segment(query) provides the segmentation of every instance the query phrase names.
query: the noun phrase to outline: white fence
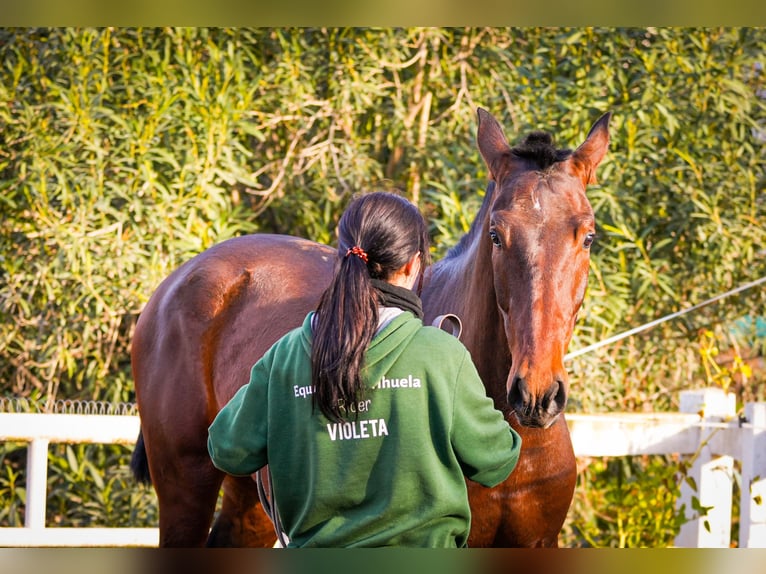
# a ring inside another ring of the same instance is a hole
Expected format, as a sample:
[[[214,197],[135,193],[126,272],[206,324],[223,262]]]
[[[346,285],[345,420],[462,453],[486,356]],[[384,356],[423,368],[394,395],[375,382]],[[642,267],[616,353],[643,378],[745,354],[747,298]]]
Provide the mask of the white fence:
[[[0,527],[0,547],[27,547],[40,546],[63,547],[138,546],[157,546],[159,539],[158,528],[98,528],[46,527],[45,520],[46,512],[48,445],[52,442],[61,443],[134,444],[139,432],[139,418],[134,416],[54,414],[0,413],[0,441],[28,442],[25,527]]]
[[[598,457],[677,453],[696,457],[691,472],[697,487],[695,492],[686,482],[682,486],[679,505],[685,504],[690,520],[682,528],[675,542],[678,547],[729,547],[735,459],[741,461],[740,547],[766,547],[766,403],[753,403],[746,405],[743,419],[735,415],[733,394],[724,394],[720,389],[700,390],[681,393],[681,413],[587,415],[571,413],[567,416],[577,457]],[[45,520],[48,447],[50,442],[75,443],[133,444],[138,434],[139,421],[137,416],[0,413],[0,441],[29,442],[27,461],[27,492],[25,528],[0,528],[0,546],[9,547],[33,546],[157,546],[159,531],[155,528],[80,528],[46,527]],[[711,507],[704,518],[692,515],[692,497],[696,497],[702,507]]]
[[[735,479],[734,460],[741,460],[740,485],[739,548],[766,548],[766,403],[747,403],[742,418],[737,415],[734,395],[717,389],[681,392],[679,413],[582,415],[567,414],[576,456],[591,457],[660,454],[681,454],[696,457],[688,475],[696,485],[696,491],[685,481],[682,485],[677,507],[685,504],[687,517],[691,519],[683,525],[675,541],[675,546],[698,548],[726,548],[730,546],[733,486]],[[706,516],[699,517],[692,511],[692,500],[696,496],[700,506],[710,508]]]

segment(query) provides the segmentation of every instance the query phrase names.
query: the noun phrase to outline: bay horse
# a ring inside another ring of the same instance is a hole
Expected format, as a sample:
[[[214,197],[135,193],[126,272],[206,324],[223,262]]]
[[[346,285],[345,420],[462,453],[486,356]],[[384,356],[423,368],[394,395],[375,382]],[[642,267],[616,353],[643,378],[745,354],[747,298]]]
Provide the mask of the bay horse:
[[[469,350],[491,398],[523,439],[519,465],[505,482],[492,489],[467,481],[472,512],[471,547],[555,547],[572,499],[576,477],[575,458],[564,413],[570,385],[563,361],[585,292],[589,270],[589,249],[595,235],[595,219],[585,191],[607,151],[609,114],[604,114],[592,127],[584,142],[575,151],[556,149],[549,133],[533,132],[514,148],[509,145],[499,123],[486,110],[478,109],[477,144],[491,176],[484,200],[468,232],[444,257],[425,272],[421,295],[427,324],[440,314],[457,314],[464,324],[461,339]],[[337,250],[307,240],[283,235],[257,234],[226,240],[187,261],[161,283],[139,317],[130,353],[142,428],[130,463],[136,478],[153,483],[159,500],[160,546],[271,546],[276,541],[272,524],[260,506],[254,480],[225,475],[213,467],[206,448],[207,428],[219,410],[248,379],[249,368],[281,336],[298,325],[317,302],[333,272]],[[214,517],[220,488],[224,491],[221,511]]]

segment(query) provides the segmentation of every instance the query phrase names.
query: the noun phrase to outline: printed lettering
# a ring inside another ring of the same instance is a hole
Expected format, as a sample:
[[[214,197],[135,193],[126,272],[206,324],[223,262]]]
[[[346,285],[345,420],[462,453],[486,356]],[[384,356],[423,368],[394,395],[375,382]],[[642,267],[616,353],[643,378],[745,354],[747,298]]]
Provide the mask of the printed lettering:
[[[374,385],[374,389],[388,389],[411,388],[421,388],[421,379],[414,377],[410,374],[405,378],[390,378],[382,377],[380,381]]]
[[[297,397],[306,398],[313,393],[313,386],[302,386],[294,385],[294,396]]]
[[[327,428],[328,434],[331,441],[346,440],[354,440],[374,438],[389,435],[386,423],[384,419],[370,419],[368,420],[328,423]]]
[[[371,399],[361,401],[356,404],[352,404],[350,408],[347,409],[343,400],[344,399],[338,400],[338,407],[341,412],[346,412],[347,410],[353,413],[362,412],[366,412],[370,410]]]

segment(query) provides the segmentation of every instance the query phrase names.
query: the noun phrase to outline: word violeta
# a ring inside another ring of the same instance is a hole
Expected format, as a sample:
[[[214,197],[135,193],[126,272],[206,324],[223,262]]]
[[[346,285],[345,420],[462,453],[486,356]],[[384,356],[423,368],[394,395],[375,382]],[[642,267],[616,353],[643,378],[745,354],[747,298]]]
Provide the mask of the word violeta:
[[[371,419],[369,420],[358,420],[347,422],[328,423],[327,428],[329,436],[332,441],[341,440],[368,439],[384,436],[388,436],[388,429],[384,419]]]

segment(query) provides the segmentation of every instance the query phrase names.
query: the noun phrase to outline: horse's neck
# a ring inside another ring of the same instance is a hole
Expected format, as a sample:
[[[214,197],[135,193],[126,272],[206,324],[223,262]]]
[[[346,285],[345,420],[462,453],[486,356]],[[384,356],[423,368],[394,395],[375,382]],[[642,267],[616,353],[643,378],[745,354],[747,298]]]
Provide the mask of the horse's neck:
[[[502,319],[497,307],[490,261],[482,261],[481,256],[474,247],[457,256],[446,258],[434,264],[431,269],[431,279],[424,288],[423,301],[427,321],[431,321],[435,316],[445,313],[453,313],[459,316],[463,325],[461,340],[468,349],[488,392],[499,408],[507,403],[505,386],[511,360]]]

